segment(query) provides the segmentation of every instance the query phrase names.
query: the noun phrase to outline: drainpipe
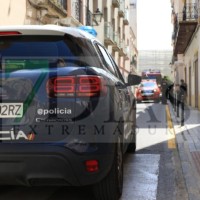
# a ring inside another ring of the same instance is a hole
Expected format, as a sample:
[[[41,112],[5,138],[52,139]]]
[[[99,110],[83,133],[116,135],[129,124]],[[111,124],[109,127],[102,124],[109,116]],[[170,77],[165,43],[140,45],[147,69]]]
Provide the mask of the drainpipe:
[[[89,24],[88,15],[89,17],[89,0],[87,0],[87,5],[86,18],[87,19],[86,22],[86,26],[90,25]]]

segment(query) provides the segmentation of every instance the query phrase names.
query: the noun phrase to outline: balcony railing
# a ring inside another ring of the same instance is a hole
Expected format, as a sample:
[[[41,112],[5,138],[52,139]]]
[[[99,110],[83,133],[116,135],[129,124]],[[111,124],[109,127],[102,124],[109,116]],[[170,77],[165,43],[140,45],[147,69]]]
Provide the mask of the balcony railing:
[[[86,6],[86,25],[88,26],[92,26],[93,22],[93,18],[92,13],[89,9],[90,8]]]
[[[122,50],[125,46],[125,44],[124,46],[125,42],[122,38],[121,40],[120,38],[119,45]]]
[[[125,59],[127,59],[128,60],[130,56],[130,50],[129,46],[125,46],[125,56],[126,54]]]
[[[179,27],[177,16],[174,12],[173,17],[173,27],[172,40],[174,41],[176,39],[178,31],[178,25]]]
[[[187,3],[183,8],[182,12],[178,14],[178,21],[190,21],[197,20],[198,18],[198,5],[195,3]]]
[[[174,46],[174,56],[177,56],[177,54],[183,54],[186,50],[192,39],[192,37],[195,31],[199,20],[198,5],[199,4],[193,3],[187,3],[183,8],[182,12],[178,13],[177,16],[174,12],[173,15],[174,30],[172,36],[172,42]]]
[[[125,15],[123,20],[124,24],[124,25],[128,25],[129,23],[129,10],[127,9],[125,9]]]
[[[137,68],[137,59],[134,55],[133,57],[132,55],[130,64]]]
[[[114,32],[113,35],[113,39],[114,43],[112,48],[114,49],[112,50],[119,51],[120,50],[119,39],[119,34],[116,32]]]
[[[125,15],[125,1],[124,0],[120,0],[120,4],[119,11],[118,10],[119,17],[124,17]]]
[[[67,10],[67,1],[65,0],[57,0],[58,4],[66,10]]]
[[[50,0],[48,1],[58,6],[59,7],[64,9],[67,10],[67,4],[65,3],[68,3],[64,0]],[[38,1],[41,2],[43,1],[44,2],[43,0]],[[47,0],[46,2],[48,2]]]
[[[119,40],[119,45],[120,49],[119,54],[120,56],[124,56],[125,54],[125,41],[122,39]]]
[[[77,0],[76,1],[72,3],[72,16],[77,20],[80,22],[81,22],[82,16],[82,12],[81,7],[82,9],[81,1]]]
[[[112,45],[114,41],[113,34],[113,28],[111,24],[112,23],[106,22],[104,24],[104,33],[105,39],[104,43],[108,45]]]
[[[54,14],[50,14],[54,11],[55,11],[64,17],[68,16],[67,15],[67,11],[66,13],[67,7],[66,2],[63,0],[33,0],[35,1],[31,0],[30,1],[30,3],[35,6],[45,8],[49,11],[49,14],[47,15],[56,15]]]
[[[187,3],[183,8],[182,12],[181,12],[177,14],[173,13],[172,18],[173,16],[173,20],[174,28],[172,36],[172,40],[174,47],[174,56],[176,56],[178,54],[183,54],[186,50],[195,31],[198,23],[199,14],[198,13],[198,4],[194,3]]]
[[[117,44],[119,44],[119,34],[116,32],[114,32],[113,35],[113,41]]]

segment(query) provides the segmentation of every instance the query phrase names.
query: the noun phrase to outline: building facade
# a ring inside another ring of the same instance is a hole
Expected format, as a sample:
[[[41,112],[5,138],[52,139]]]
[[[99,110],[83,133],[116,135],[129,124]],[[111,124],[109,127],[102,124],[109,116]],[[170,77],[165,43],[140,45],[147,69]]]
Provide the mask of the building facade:
[[[91,26],[97,31],[97,37],[107,48],[109,52],[113,57],[118,65],[124,77],[126,78],[128,74],[136,67],[137,54],[136,31],[136,19],[135,17],[130,26],[130,9],[132,14],[136,13],[136,0],[129,1],[129,0],[53,0],[12,0],[10,1],[0,0],[1,7],[0,8],[0,25],[11,25],[34,24],[40,25],[47,24],[53,24],[72,27],[85,26]],[[97,20],[97,15],[101,17]]]
[[[58,21],[63,18],[67,17],[66,5],[64,1],[42,0],[26,0],[10,1],[6,1],[0,0],[1,5],[0,10],[0,25],[12,25],[33,24],[59,24]]]
[[[137,44],[137,0],[130,0],[130,51],[131,67],[131,71],[133,71],[137,72],[138,55]]]
[[[174,74],[175,82],[179,84],[181,79],[184,79],[187,84],[188,88],[187,103],[191,106],[200,109],[200,68],[199,70],[200,62],[200,32],[199,28],[200,22],[200,0],[171,0],[172,10],[172,22],[174,26],[174,31],[172,37],[172,43],[174,48],[173,51],[173,58],[172,67]]]
[[[109,52],[113,57],[118,65],[125,79],[130,72],[130,61],[131,63],[130,47],[130,4],[129,0],[106,0],[102,1],[98,0],[99,5],[98,8],[102,9],[103,15],[103,19],[101,24],[97,27],[95,27],[99,35],[100,36],[97,36],[100,40],[107,48]]]
[[[138,66],[139,64],[139,72],[141,72],[144,70],[150,70],[148,69],[155,70],[160,70],[162,75],[170,77],[172,79],[171,69],[169,68],[169,64],[171,61],[172,55],[172,51],[168,50],[140,50],[139,53]]]

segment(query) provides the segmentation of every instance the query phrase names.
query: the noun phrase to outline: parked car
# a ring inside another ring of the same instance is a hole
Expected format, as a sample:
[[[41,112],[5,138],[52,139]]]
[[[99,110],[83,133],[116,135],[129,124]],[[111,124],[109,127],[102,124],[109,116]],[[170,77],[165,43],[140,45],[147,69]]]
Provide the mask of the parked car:
[[[27,186],[44,185],[62,185],[77,186],[92,185],[96,200],[117,200],[121,196],[123,183],[123,155],[127,150],[134,152],[136,147],[135,120],[136,113],[134,96],[129,94],[129,86],[137,84],[141,81],[140,77],[130,74],[126,84],[115,62],[106,49],[96,38],[79,29],[62,27],[51,25],[38,26],[34,25],[22,26],[0,26],[0,94],[1,98],[0,109],[0,163],[0,185],[23,185]]]
[[[141,101],[148,100],[152,100],[156,102],[159,102],[161,97],[161,91],[159,87],[156,82],[157,81],[151,80],[142,80],[138,88],[137,87],[136,96],[137,102],[140,103]]]

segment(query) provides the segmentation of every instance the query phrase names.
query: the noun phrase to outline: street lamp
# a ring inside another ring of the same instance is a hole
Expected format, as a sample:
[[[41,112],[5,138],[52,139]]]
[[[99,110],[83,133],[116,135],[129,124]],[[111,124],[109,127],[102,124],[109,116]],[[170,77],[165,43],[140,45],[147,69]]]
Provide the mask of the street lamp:
[[[98,7],[95,13],[93,13],[93,21],[97,24],[95,25],[99,25],[99,24],[101,21],[103,14],[99,9]]]

